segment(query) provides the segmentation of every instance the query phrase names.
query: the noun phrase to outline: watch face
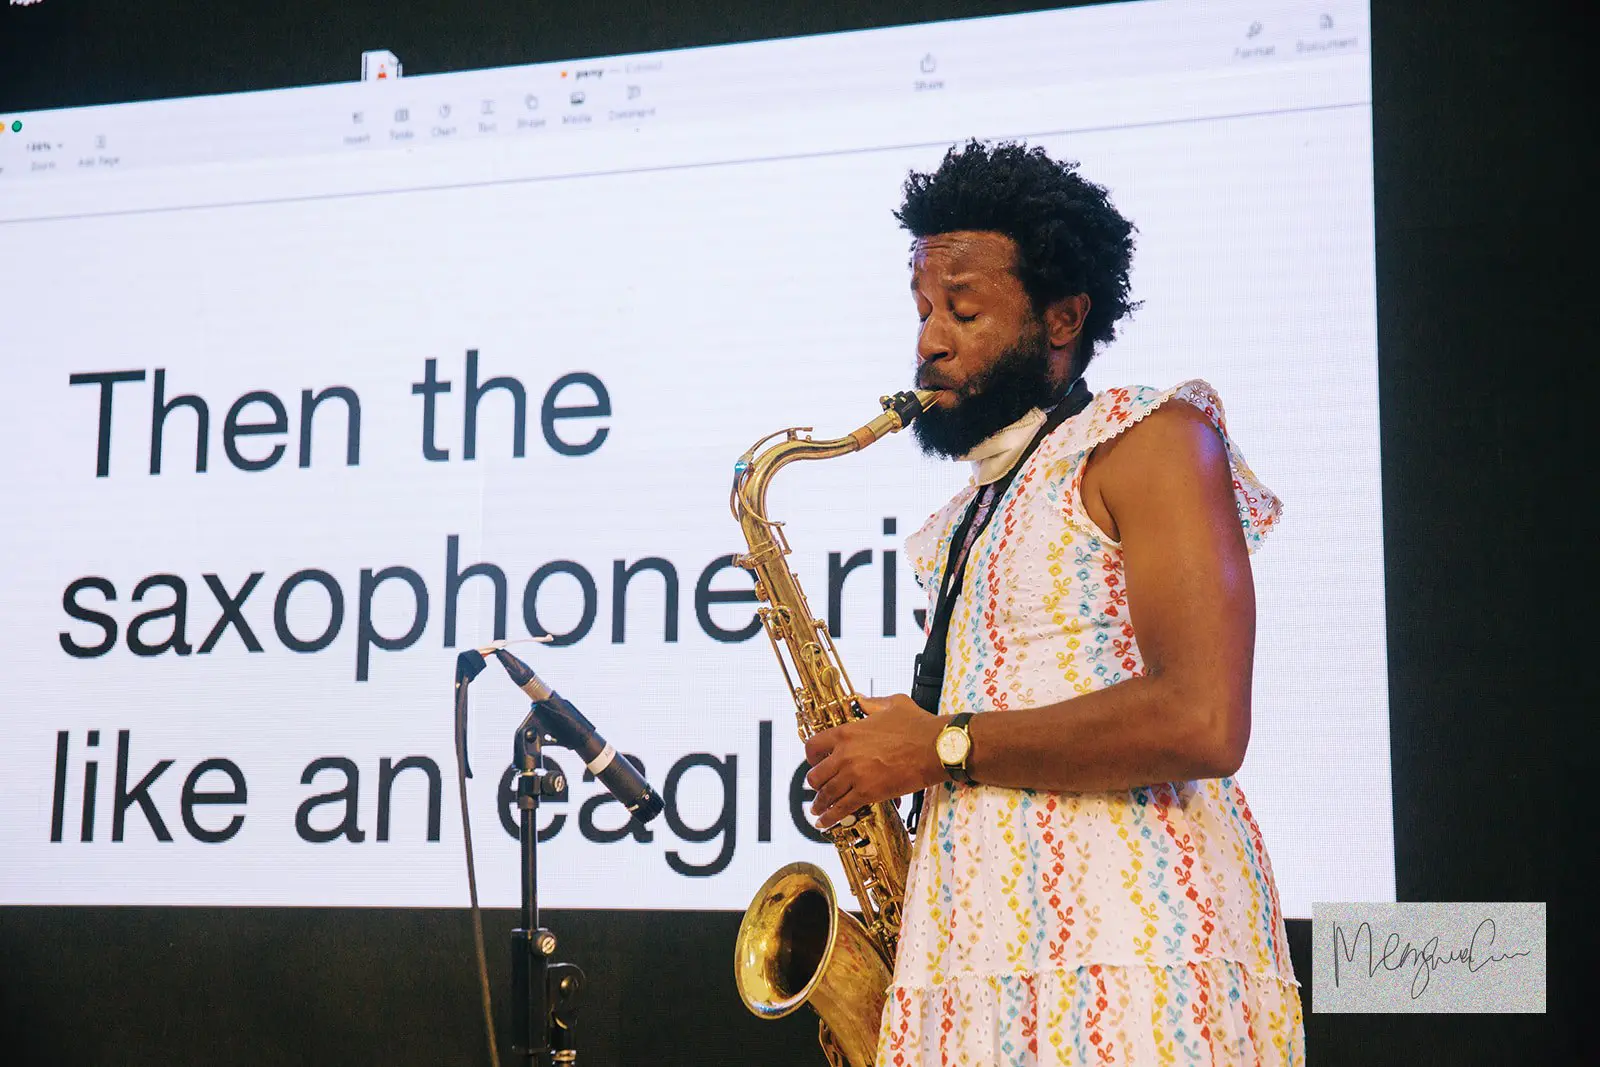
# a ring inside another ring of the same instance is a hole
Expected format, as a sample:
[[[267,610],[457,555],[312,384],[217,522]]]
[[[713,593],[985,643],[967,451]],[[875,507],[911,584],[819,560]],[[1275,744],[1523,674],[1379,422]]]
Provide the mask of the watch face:
[[[970,741],[965,731],[946,727],[939,735],[936,744],[936,751],[941,761],[946,764],[959,764],[963,762],[968,752]]]

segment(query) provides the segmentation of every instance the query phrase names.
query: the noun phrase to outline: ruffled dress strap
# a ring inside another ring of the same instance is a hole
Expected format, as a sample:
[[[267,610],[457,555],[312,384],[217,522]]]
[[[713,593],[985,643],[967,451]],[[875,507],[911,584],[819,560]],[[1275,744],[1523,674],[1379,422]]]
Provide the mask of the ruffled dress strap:
[[[1051,464],[1069,487],[1060,500],[1066,519],[1073,526],[1107,544],[1116,544],[1082,510],[1082,483],[1088,454],[1096,447],[1115,438],[1172,400],[1188,403],[1206,415],[1224,440],[1231,470],[1236,508],[1249,552],[1254,553],[1266,537],[1280,523],[1284,502],[1257,477],[1228,433],[1223,404],[1212,385],[1196,378],[1164,390],[1145,386],[1127,386],[1108,389],[1099,394],[1082,415],[1070,421],[1064,431],[1045,443],[1040,460]]]

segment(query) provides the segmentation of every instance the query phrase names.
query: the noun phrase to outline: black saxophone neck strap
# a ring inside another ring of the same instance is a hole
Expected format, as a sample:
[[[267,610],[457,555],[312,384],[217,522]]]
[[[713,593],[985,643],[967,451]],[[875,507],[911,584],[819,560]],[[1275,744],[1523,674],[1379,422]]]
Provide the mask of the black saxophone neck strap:
[[[1012,483],[1043,441],[1065,421],[1084,410],[1094,397],[1080,377],[1075,381],[1052,410],[1017,460],[1002,477],[977,491],[952,537],[939,595],[923,652],[915,657],[914,675],[910,695],[914,702],[931,714],[937,714],[945,674],[947,637],[955,605],[960,596],[971,552],[999,507]],[[923,793],[914,795],[909,825],[914,832],[921,811]]]

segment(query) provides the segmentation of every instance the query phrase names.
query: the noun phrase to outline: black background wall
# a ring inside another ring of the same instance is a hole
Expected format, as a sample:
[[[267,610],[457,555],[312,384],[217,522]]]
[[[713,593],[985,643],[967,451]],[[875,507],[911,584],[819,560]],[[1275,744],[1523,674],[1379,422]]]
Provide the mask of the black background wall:
[[[1379,335],[1397,884],[1400,900],[1548,900],[1549,1016],[1306,1016],[1313,1065],[1579,1063],[1578,986],[1594,935],[1576,884],[1575,858],[1591,851],[1593,801],[1576,788],[1592,758],[1593,673],[1582,656],[1594,551],[1579,552],[1593,479],[1579,434],[1596,347],[1591,249],[1596,114],[1579,65],[1599,30],[1592,3],[1373,1],[1374,101]],[[23,1064],[430,1064],[486,1062],[467,914],[456,911],[0,908],[0,1061]],[[563,5],[516,0],[279,2],[49,0],[34,7],[0,7],[0,112],[349,80],[361,49],[390,47],[414,74],[716,43],[1032,9],[1046,4],[908,0],[609,0]],[[809,1019],[759,1024],[739,1008],[726,967],[736,913],[551,912],[564,954],[592,975],[580,1032],[589,1064],[817,1064]],[[488,932],[495,990],[506,989],[504,942],[515,915],[491,912]],[[1291,935],[1309,1006],[1309,928],[1292,923]],[[509,1012],[500,998],[501,1049],[509,1049]]]

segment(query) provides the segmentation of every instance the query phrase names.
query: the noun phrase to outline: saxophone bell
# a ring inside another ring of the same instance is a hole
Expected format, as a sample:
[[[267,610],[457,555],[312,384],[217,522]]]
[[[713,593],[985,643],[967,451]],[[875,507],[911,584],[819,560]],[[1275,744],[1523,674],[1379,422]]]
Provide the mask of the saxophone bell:
[[[876,1049],[879,1021],[892,973],[862,922],[839,908],[831,881],[820,867],[799,861],[778,869],[761,888],[742,919],[735,950],[735,978],[741,998],[752,1013],[766,1019],[780,1019],[809,1004],[825,1023],[830,1037],[849,1065],[871,1064]]]

